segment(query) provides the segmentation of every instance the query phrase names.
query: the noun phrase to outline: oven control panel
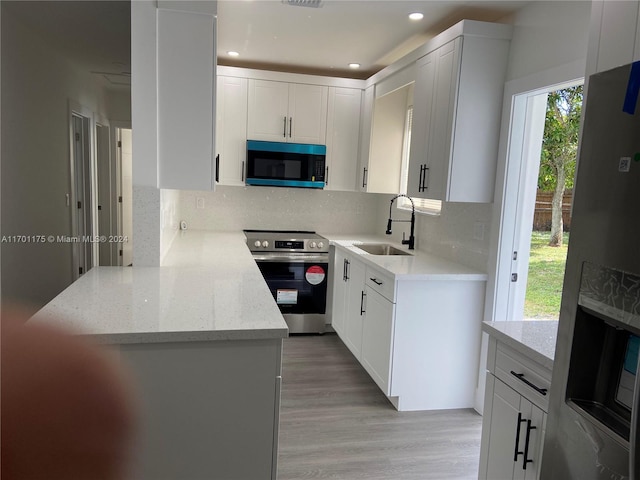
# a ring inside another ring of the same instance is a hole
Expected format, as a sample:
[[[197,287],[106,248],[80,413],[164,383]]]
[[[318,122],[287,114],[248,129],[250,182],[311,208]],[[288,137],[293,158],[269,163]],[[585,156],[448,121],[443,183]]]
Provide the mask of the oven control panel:
[[[284,252],[301,253],[305,252],[324,253],[328,253],[329,249],[329,242],[323,237],[312,232],[284,232],[245,230],[245,234],[249,249],[254,252]]]
[[[294,249],[301,250],[299,249],[304,249],[304,241],[290,240],[275,240],[275,249],[285,249],[289,250]]]

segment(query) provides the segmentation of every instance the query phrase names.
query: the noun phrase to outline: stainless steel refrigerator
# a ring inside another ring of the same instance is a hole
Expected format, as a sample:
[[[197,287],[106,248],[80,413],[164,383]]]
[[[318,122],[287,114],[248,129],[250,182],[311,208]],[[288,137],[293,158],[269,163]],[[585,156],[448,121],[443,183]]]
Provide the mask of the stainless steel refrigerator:
[[[638,351],[640,344],[640,108],[637,91],[640,87],[640,62],[590,76],[587,87],[584,122],[579,158],[567,261],[542,465],[542,479],[575,480],[631,479],[640,480],[640,430],[638,426],[640,391],[638,368]]]

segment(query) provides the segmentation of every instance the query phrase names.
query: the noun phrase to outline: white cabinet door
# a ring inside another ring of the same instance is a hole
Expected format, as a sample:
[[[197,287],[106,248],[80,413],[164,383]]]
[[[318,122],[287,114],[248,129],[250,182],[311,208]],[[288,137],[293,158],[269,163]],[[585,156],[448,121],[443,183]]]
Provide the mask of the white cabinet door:
[[[252,140],[320,144],[325,144],[326,134],[327,104],[327,97],[328,87],[324,86],[296,84],[273,81],[250,79],[248,97],[248,138]]]
[[[345,335],[345,319],[346,313],[345,304],[347,292],[347,279],[346,275],[347,269],[347,260],[344,254],[339,249],[335,249],[333,268],[333,298],[331,324],[333,328],[342,339]]]
[[[394,304],[372,289],[367,286],[365,290],[366,300],[366,311],[362,331],[362,364],[367,371],[386,396],[390,395],[391,385],[391,357],[393,345]]]
[[[225,185],[244,185],[244,174],[246,158],[247,118],[248,86],[247,79],[243,78],[218,76],[217,81],[217,93],[216,144],[218,156],[218,183]]]
[[[357,187],[359,191],[367,192],[367,176],[369,167],[369,163],[371,136],[373,120],[373,111],[375,99],[375,86],[373,85],[364,90],[361,120],[360,148],[359,159],[359,166],[357,178]]]
[[[327,149],[326,190],[356,191],[360,122],[360,115],[362,99],[362,90],[349,88],[329,87],[328,94],[328,108],[326,141]]]
[[[432,116],[430,141],[428,147],[428,171],[424,173],[425,198],[446,200],[446,186],[452,147],[453,121],[457,88],[457,82],[460,64],[460,50],[463,39],[459,38],[448,43],[436,50],[435,55],[436,64],[434,94],[432,106]]]
[[[407,184],[407,192],[409,196],[423,198],[423,176],[425,168],[428,167],[428,147],[430,143],[432,116],[432,107],[435,88],[436,54],[433,52],[417,60],[416,79],[414,90],[414,103],[412,121],[412,129],[410,151],[410,160]]]
[[[486,472],[480,472],[479,478],[490,480],[495,479],[540,480],[540,463],[546,426],[546,413],[503,382],[488,374],[487,386],[493,385],[493,392],[490,417],[491,421],[489,439],[482,439],[489,442],[486,466]]]
[[[202,190],[212,190],[214,183],[214,130],[215,108],[214,101],[215,79],[215,16],[211,14],[157,9],[157,52],[158,182],[159,188]]]
[[[288,117],[289,83],[272,81],[250,79],[248,83],[248,139],[283,142],[287,141],[288,129]]]
[[[414,102],[412,139],[410,155],[410,175],[408,181],[409,196],[454,202],[480,202],[489,203],[493,201],[503,91],[509,44],[508,39],[467,36],[456,38],[419,60]]]
[[[345,334],[343,340],[356,358],[361,359],[363,317],[366,299],[365,296],[365,282],[366,268],[363,263],[350,256],[347,259],[347,282],[348,284],[345,305]]]
[[[491,431],[486,474],[479,477],[489,480],[496,479],[513,479],[516,466],[514,459],[515,452],[524,447],[523,423],[517,424],[523,419],[520,410],[521,395],[499,380],[495,380],[491,414]]]
[[[324,86],[297,84],[289,84],[288,133],[287,141],[297,143],[319,144],[324,145],[326,141],[327,103],[328,87]]]
[[[408,186],[409,195],[414,197],[446,200],[445,191],[451,146],[453,119],[459,62],[459,51],[462,39],[459,38],[446,44],[418,61],[417,79],[414,94],[413,125]]]

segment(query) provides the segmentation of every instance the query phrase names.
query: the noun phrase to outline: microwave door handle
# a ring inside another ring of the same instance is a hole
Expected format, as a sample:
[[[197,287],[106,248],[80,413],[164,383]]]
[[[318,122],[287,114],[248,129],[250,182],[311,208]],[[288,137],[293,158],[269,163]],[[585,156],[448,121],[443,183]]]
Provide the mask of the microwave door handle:
[[[632,406],[631,428],[629,442],[629,480],[640,480],[640,452],[638,452],[638,448],[640,445],[640,425],[638,425],[640,418],[640,354],[638,358],[634,391]]]

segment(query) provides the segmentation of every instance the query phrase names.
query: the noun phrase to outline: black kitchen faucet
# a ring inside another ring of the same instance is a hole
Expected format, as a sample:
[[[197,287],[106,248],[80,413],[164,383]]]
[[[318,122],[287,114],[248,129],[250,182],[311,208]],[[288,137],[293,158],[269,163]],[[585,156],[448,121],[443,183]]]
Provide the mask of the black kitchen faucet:
[[[385,234],[390,235],[392,232],[391,227],[393,222],[410,222],[410,235],[408,240],[405,240],[405,232],[403,232],[403,238],[401,243],[408,246],[408,250],[414,250],[415,242],[414,232],[415,224],[415,206],[413,200],[408,196],[404,194],[399,194],[390,200],[390,210],[389,217]],[[392,209],[393,203],[396,199],[401,197],[408,198],[412,205],[412,209],[411,220],[392,220]]]

